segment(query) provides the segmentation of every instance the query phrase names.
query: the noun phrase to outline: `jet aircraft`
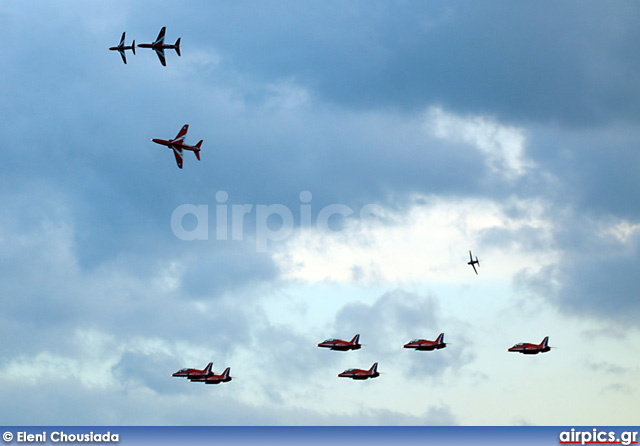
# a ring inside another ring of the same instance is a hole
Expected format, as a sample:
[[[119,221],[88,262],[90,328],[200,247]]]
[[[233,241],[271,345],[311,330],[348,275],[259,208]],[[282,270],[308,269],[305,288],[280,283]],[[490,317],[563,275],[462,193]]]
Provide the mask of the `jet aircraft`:
[[[445,348],[447,344],[444,341],[444,333],[441,333],[435,341],[431,341],[423,339],[415,339],[404,345],[403,348],[412,348],[418,351],[430,351]]]
[[[125,43],[125,33],[127,32],[123,32],[119,45],[114,47],[110,47],[109,50],[117,50],[120,54],[125,65],[127,62],[125,52],[127,50],[132,50],[132,51],[135,56],[135,41],[134,39],[131,46],[126,46]]]
[[[230,371],[230,367],[227,367],[222,374],[218,375],[212,373],[211,375],[200,377],[189,378],[191,382],[203,382],[206,384],[218,384],[222,382],[229,382],[233,379],[229,375]]]
[[[350,378],[356,380],[365,380],[369,378],[376,378],[381,374],[377,370],[378,363],[376,361],[369,370],[355,369],[348,369],[337,375],[339,377],[343,377]]]
[[[164,39],[165,35],[166,27],[162,27],[160,31],[156,40],[152,43],[148,43],[138,44],[138,47],[143,48],[148,48],[153,49],[156,53],[162,65],[166,67],[166,61],[164,51],[166,49],[174,49],[179,57],[181,56],[180,49],[180,44],[181,38],[178,38],[174,45],[164,43]]]
[[[474,271],[477,275],[478,273],[475,266],[475,264],[477,264],[479,268],[480,264],[479,261],[477,257],[477,255],[475,260],[474,260],[470,250],[469,253],[470,257],[470,261],[466,263],[472,266],[474,270]]]
[[[320,347],[328,348],[332,350],[342,351],[355,350],[360,349],[361,345],[359,342],[360,335],[356,334],[351,341],[346,341],[338,339],[328,339],[316,345]]]
[[[549,337],[547,335],[540,344],[523,343],[519,343],[515,345],[507,350],[509,352],[518,352],[524,354],[535,354],[542,353],[550,351],[551,347],[548,346]]]
[[[169,140],[155,139],[151,139],[151,141],[161,145],[165,145],[173,150],[178,167],[182,170],[183,164],[183,150],[193,151],[197,159],[200,161],[200,151],[203,140],[201,140],[194,146],[183,144],[188,130],[188,124],[185,124],[174,139]]]
[[[190,368],[184,368],[172,374],[171,376],[176,377],[185,377],[189,379],[206,377],[213,375],[212,369],[213,363],[211,362],[202,370]]]

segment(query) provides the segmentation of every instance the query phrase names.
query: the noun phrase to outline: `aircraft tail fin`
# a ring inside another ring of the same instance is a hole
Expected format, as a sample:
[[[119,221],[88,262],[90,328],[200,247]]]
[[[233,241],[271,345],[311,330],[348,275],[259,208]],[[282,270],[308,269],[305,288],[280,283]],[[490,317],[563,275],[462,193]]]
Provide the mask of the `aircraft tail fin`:
[[[378,362],[374,363],[369,371],[369,372],[374,373],[378,372],[377,371],[377,369],[378,363],[376,363]]]
[[[355,345],[359,344],[359,342],[360,334],[356,334],[352,340],[351,339],[351,344]]]
[[[543,340],[541,344],[542,348],[547,348],[548,346],[549,336],[546,336]]]
[[[229,377],[230,371],[230,367],[227,367],[223,373],[223,379],[225,379]]]
[[[203,140],[201,140],[194,146],[199,150],[194,150],[194,153],[199,162],[200,160],[200,151],[201,145],[203,142]]]
[[[480,265],[477,255],[476,258],[476,262],[479,268]]]
[[[205,369],[205,373],[211,373],[213,364],[211,361],[210,364],[209,362]]]
[[[135,46],[136,48],[135,40],[133,40],[132,43],[132,52],[135,56]]]
[[[439,345],[440,344],[444,343],[444,333],[441,333],[438,337],[436,341]]]
[[[180,50],[180,46],[181,38],[178,38],[175,44],[175,50],[179,57],[180,56],[181,56]]]

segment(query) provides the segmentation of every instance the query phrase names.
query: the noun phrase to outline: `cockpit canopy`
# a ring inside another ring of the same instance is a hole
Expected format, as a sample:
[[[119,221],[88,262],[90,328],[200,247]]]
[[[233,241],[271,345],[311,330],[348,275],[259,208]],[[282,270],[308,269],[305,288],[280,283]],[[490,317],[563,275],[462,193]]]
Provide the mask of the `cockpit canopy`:
[[[409,342],[411,343],[419,343],[425,341],[422,339],[414,339]]]
[[[191,369],[187,368],[184,368],[182,369],[175,373],[180,373],[189,371]]]
[[[323,343],[329,343],[334,342],[339,340],[332,338],[330,339],[326,339],[328,340],[323,341]]]
[[[344,370],[343,374],[344,373],[348,373],[356,371],[358,369],[351,368],[350,369]]]
[[[516,344],[512,347],[521,347],[525,345],[527,343],[519,343],[517,344]]]

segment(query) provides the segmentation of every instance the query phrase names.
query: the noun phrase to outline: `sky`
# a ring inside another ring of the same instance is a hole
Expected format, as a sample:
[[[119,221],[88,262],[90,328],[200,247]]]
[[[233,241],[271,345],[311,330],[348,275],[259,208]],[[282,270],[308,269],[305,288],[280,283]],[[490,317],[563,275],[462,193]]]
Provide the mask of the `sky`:
[[[0,4],[3,46],[0,187],[0,400],[13,402],[0,409],[5,425],[636,425],[640,375],[639,325],[640,165],[640,6],[636,2],[366,1],[107,1],[7,1]],[[126,30],[126,44],[152,42],[164,25],[168,44],[181,37],[181,56],[168,49],[164,68],[151,50],[127,51],[127,64],[112,50]],[[188,152],[181,171],[169,150],[149,140],[173,138],[188,123],[187,144],[203,139],[200,163]],[[233,382],[210,387],[169,376],[183,367],[203,368],[210,361],[216,374],[230,366]],[[350,339],[359,332],[363,349],[336,353],[315,346],[326,338]],[[412,338],[434,339],[443,331],[448,347],[432,353],[401,349]],[[517,342],[539,342],[549,335],[551,352],[532,356],[505,352]],[[377,361],[380,378],[360,382],[336,377],[344,368],[368,368]],[[466,264],[470,250],[481,259],[478,275]]]

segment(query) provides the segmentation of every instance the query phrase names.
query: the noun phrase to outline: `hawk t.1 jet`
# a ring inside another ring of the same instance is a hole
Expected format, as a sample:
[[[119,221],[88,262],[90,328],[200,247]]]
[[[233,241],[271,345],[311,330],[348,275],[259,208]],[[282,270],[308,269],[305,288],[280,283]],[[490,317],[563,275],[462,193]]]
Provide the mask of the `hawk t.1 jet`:
[[[217,384],[225,382],[229,382],[233,379],[229,375],[230,371],[230,367],[227,367],[222,374],[218,375],[212,373],[211,375],[200,377],[189,378],[191,382],[202,382],[206,384]]]
[[[209,362],[205,368],[201,370],[197,369],[189,368],[184,368],[172,374],[171,376],[176,377],[185,377],[189,379],[195,378],[199,378],[209,376],[213,374],[212,369],[212,362]]]
[[[132,51],[135,56],[135,40],[133,40],[132,45],[128,46],[125,45],[125,33],[127,32],[123,32],[119,45],[114,47],[110,47],[109,50],[117,50],[120,54],[125,65],[127,62],[125,52],[127,50],[132,50]]]
[[[507,350],[509,352],[518,352],[524,354],[535,354],[542,353],[550,351],[551,347],[548,344],[549,338],[547,335],[540,344],[524,343],[519,343],[515,345]]]
[[[173,150],[178,167],[182,170],[183,164],[183,150],[193,151],[197,159],[200,160],[200,151],[203,140],[201,140],[194,146],[184,144],[184,140],[186,136],[189,126],[185,124],[174,139],[169,140],[155,139],[151,139],[152,142],[166,146]]]
[[[404,345],[403,348],[412,348],[418,351],[430,351],[445,348],[447,344],[444,341],[444,333],[441,333],[435,341],[431,341],[423,339],[415,339]]]
[[[360,335],[356,334],[351,341],[346,341],[338,339],[328,339],[316,345],[320,347],[328,348],[332,350],[342,351],[355,350],[360,349],[361,345],[359,342]]]
[[[478,273],[476,269],[475,264],[477,264],[479,268],[480,264],[478,258],[477,259],[477,255],[474,261],[473,257],[470,250],[469,252],[470,257],[470,261],[466,263],[472,266],[474,270],[474,271],[477,275]]]
[[[343,377],[350,378],[356,380],[365,380],[370,378],[374,378],[378,377],[380,373],[377,370],[378,363],[376,361],[369,370],[355,369],[348,369],[337,375],[339,377]]]
[[[174,45],[164,43],[164,39],[165,35],[166,27],[162,27],[160,31],[156,40],[152,43],[148,43],[138,44],[138,48],[148,48],[153,49],[156,53],[162,65],[166,67],[166,61],[164,51],[166,49],[174,49],[179,57],[181,56],[180,51],[180,42],[181,38],[178,38]]]

